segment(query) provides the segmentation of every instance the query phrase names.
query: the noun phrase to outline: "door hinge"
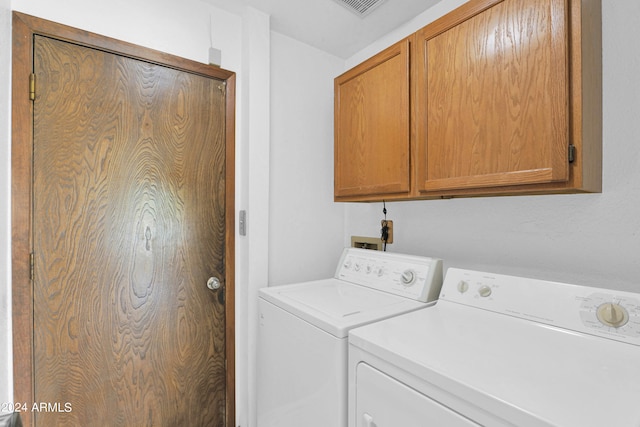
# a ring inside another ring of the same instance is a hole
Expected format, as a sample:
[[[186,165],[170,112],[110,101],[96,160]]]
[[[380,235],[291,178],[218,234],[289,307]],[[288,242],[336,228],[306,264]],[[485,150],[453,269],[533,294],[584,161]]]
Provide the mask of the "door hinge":
[[[33,281],[34,279],[34,262],[35,264],[34,257],[34,253],[30,253],[30,280]]]
[[[568,159],[569,163],[573,163],[575,160],[575,145],[571,144],[570,144],[568,148]]]
[[[29,97],[31,101],[34,101],[36,96],[36,78],[34,73],[31,73],[29,77]]]

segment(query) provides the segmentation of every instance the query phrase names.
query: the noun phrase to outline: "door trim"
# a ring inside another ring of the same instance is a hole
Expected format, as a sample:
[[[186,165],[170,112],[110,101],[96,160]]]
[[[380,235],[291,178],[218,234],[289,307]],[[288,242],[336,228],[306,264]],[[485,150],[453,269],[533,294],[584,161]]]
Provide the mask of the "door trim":
[[[33,250],[32,222],[33,142],[33,105],[29,98],[29,77],[33,69],[33,41],[36,34],[175,69],[226,81],[226,149],[225,206],[226,213],[225,254],[226,413],[226,427],[235,427],[235,178],[235,73],[230,71],[186,59],[17,12],[13,13],[12,70],[12,189],[11,193],[12,207],[12,290],[14,402],[26,403],[29,409],[34,401],[33,342],[33,288],[31,280],[31,254]],[[27,411],[20,415],[25,426],[33,426],[32,414]]]

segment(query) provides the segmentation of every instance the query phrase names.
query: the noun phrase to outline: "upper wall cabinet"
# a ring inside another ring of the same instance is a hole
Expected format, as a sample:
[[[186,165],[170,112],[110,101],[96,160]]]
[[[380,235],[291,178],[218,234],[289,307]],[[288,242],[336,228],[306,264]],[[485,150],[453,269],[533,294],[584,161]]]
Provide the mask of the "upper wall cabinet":
[[[409,155],[410,179],[408,193],[377,198],[373,193],[360,193],[348,200],[400,199],[486,195],[601,191],[602,112],[601,105],[601,0],[472,0],[417,32],[411,40],[411,105],[403,110],[410,116],[411,139],[408,144],[398,144],[397,140],[386,140],[386,145]],[[336,163],[347,164],[358,160],[344,148],[336,153]],[[384,124],[398,121],[399,110],[390,110]],[[358,117],[358,110],[336,110],[336,115]],[[368,140],[363,137],[356,144],[367,146]],[[341,141],[343,147],[351,144],[351,138]],[[340,194],[336,191],[336,200],[341,200]]]
[[[407,197],[410,191],[410,116],[410,72],[410,42],[405,39],[335,79],[335,145],[335,175],[334,188],[336,200],[342,197],[350,198],[385,197],[392,195]]]

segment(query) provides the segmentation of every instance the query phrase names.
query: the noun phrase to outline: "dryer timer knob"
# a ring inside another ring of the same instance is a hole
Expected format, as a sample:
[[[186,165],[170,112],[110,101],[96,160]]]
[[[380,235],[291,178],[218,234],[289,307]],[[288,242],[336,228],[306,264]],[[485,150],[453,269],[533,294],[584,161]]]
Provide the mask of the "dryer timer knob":
[[[629,315],[626,309],[620,305],[615,303],[604,303],[598,307],[596,314],[599,321],[603,324],[610,327],[618,328],[625,325],[629,319]]]

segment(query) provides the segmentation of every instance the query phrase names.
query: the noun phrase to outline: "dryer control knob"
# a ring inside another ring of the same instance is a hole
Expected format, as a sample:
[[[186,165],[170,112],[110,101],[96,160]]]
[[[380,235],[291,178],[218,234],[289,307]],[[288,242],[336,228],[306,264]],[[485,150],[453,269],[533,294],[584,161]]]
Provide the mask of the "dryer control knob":
[[[605,325],[611,327],[618,328],[625,325],[628,321],[629,317],[628,313],[626,309],[620,305],[615,303],[604,303],[598,307],[597,312],[597,317],[600,322]]]
[[[490,296],[492,292],[492,290],[490,286],[484,285],[478,289],[478,293],[481,297],[485,298]]]

